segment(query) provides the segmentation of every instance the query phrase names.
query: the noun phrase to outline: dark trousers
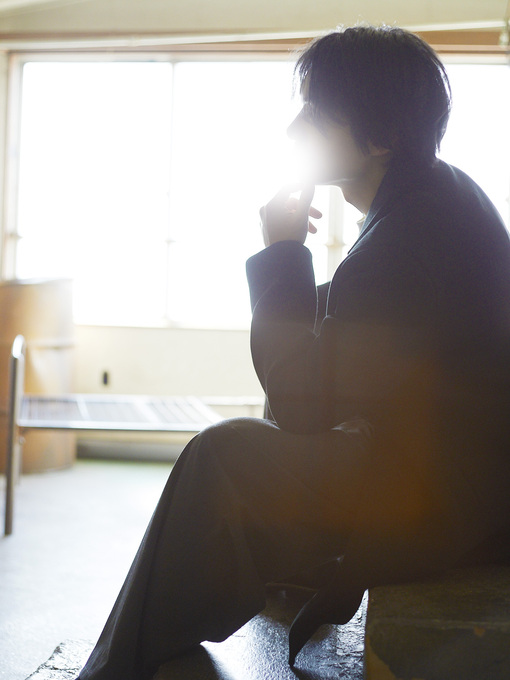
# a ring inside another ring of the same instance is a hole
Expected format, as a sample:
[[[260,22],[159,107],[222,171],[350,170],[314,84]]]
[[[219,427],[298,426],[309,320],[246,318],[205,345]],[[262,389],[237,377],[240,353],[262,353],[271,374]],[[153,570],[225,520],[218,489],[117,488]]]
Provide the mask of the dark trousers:
[[[363,564],[366,568],[367,587],[376,583],[379,570],[383,580],[411,577],[430,565],[448,566],[482,539],[484,530],[468,497],[457,503],[456,474],[429,465],[428,458],[420,455],[386,460],[371,444],[366,432],[344,426],[320,434],[300,435],[282,431],[268,420],[232,419],[207,429],[192,440],[176,462],[138,552],[97,645],[80,675],[78,680],[140,680],[151,677],[161,663],[203,641],[222,641],[265,607],[265,583],[291,579],[296,573],[317,567],[345,553],[347,545],[360,555],[354,573],[363,581]],[[453,487],[453,502],[448,494]]]
[[[154,673],[158,665],[175,655],[205,640],[222,641],[265,607],[265,583],[282,579],[341,555],[361,498],[364,473],[370,453],[363,434],[339,429],[313,435],[298,435],[282,431],[269,421],[253,419],[233,419],[207,429],[192,440],[176,462],[128,575],[100,638],[80,676],[80,680],[139,680]]]

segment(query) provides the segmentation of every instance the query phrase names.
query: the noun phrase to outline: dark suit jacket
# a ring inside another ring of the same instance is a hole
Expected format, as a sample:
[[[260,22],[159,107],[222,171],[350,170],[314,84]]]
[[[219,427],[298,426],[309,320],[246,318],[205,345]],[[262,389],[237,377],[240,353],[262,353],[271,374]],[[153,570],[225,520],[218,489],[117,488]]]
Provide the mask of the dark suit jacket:
[[[298,242],[278,242],[248,260],[247,269],[253,312],[251,340],[254,366],[265,391],[273,417],[281,428],[305,434],[328,429],[356,416],[368,419],[375,427],[375,445],[386,454],[410,456],[410,448],[451,462],[453,471],[460,465],[470,487],[475,479],[481,499],[492,493],[502,468],[508,469],[508,434],[510,386],[508,360],[510,345],[510,239],[499,215],[483,191],[464,173],[438,160],[429,167],[394,166],[387,172],[371,207],[358,240],[335,273],[330,286],[326,317],[315,332],[317,296],[310,252]],[[481,455],[489,449],[493,455],[486,481],[480,473]],[[508,476],[495,493],[507,497]]]

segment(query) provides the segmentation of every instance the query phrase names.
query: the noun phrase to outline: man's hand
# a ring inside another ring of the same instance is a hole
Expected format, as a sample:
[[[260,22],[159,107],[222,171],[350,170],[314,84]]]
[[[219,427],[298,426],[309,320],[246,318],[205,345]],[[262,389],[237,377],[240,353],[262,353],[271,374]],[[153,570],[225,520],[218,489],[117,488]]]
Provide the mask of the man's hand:
[[[303,188],[299,198],[292,197],[293,189],[288,187],[282,188],[269,203],[261,208],[260,213],[264,243],[266,247],[279,241],[294,240],[304,244],[308,233],[317,233],[316,227],[309,221],[309,217],[320,218],[323,214],[311,206],[315,188],[312,184]]]

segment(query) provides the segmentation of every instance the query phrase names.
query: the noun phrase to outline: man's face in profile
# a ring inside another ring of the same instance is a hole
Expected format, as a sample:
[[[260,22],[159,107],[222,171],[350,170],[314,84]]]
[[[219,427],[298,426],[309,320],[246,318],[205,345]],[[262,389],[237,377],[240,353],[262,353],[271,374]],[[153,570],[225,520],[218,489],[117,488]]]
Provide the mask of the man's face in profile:
[[[357,178],[364,170],[368,156],[360,149],[352,134],[348,123],[334,121],[326,115],[316,111],[308,99],[309,82],[310,76],[306,77],[301,92],[303,103],[302,109],[288,128],[288,135],[295,143],[297,159],[300,167],[298,171],[303,180],[315,184],[334,184],[340,186]]]
[[[297,161],[299,163],[298,174],[301,181],[308,183],[339,186],[344,189],[366,177],[370,171],[375,157],[388,153],[386,149],[379,149],[368,141],[366,149],[362,149],[352,134],[351,127],[347,121],[334,120],[326,114],[315,109],[308,99],[309,80],[312,76],[308,75],[304,82],[301,92],[303,103],[302,109],[288,128],[288,135],[295,142]]]

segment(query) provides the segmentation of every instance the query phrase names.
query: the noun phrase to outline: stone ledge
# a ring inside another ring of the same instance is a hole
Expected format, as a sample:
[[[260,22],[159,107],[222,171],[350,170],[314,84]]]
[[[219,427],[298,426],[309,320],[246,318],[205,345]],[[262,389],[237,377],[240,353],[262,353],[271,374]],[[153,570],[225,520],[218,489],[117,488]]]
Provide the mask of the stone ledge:
[[[88,657],[93,647],[92,641],[76,640],[66,640],[59,645],[54,651],[51,657],[26,679],[29,680],[75,680]]]
[[[322,626],[308,643],[298,659],[299,670],[292,670],[288,664],[288,645],[287,640],[290,624],[301,607],[310,597],[310,591],[282,587],[268,591],[267,607],[224,642],[218,643],[205,642],[194,652],[177,657],[160,668],[152,680],[295,680],[301,678],[308,680],[363,680],[363,640],[366,609],[366,596],[353,620],[344,626]],[[57,647],[51,657],[25,680],[75,680],[93,647],[93,642],[67,640]]]
[[[510,567],[497,565],[453,570],[440,577],[415,583],[374,588],[370,591],[365,633],[365,680],[483,680],[508,680],[510,676]]]

